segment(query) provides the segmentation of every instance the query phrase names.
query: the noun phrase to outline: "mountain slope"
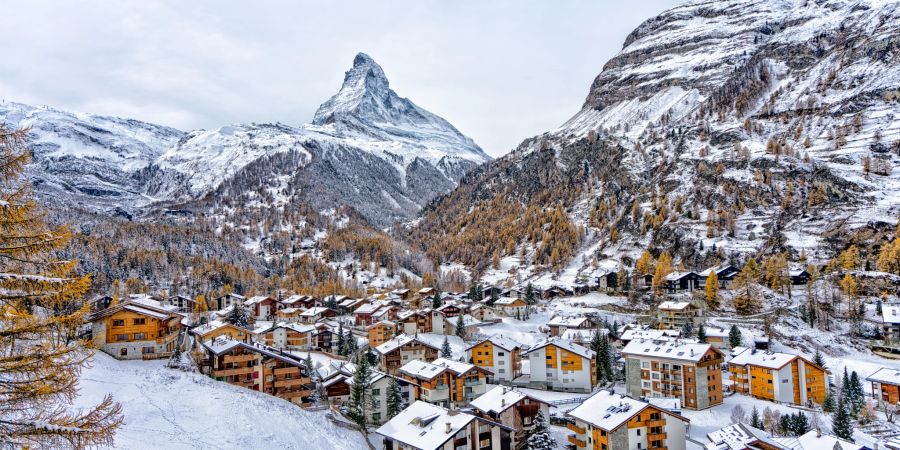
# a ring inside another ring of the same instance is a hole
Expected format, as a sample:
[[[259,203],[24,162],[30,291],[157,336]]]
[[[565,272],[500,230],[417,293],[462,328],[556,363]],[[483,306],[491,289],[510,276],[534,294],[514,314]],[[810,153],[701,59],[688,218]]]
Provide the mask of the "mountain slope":
[[[191,210],[202,200],[228,192],[232,207],[243,197],[258,207],[277,207],[256,196],[260,192],[277,188],[280,204],[306,202],[319,209],[354,208],[373,224],[384,227],[398,220],[410,218],[429,200],[452,189],[468,170],[490,159],[476,144],[443,119],[396,95],[379,65],[366,54],[358,54],[339,92],[318,109],[313,123],[295,127],[282,124],[236,124],[212,130],[181,131],[127,119],[69,113],[11,103],[0,104],[0,119],[14,126],[30,126],[34,157],[31,172],[37,190],[45,199],[105,213],[148,214],[161,207]]]
[[[593,83],[581,111],[559,128],[523,142],[515,151],[470,173],[456,190],[422,212],[424,217],[405,233],[440,259],[457,260],[451,249],[467,245],[488,245],[488,254],[521,255],[523,271],[551,269],[570,282],[601,269],[615,269],[621,260],[628,266],[644,248],[670,251],[689,268],[700,268],[717,260],[740,260],[750,255],[786,251],[797,256],[822,257],[861,228],[883,229],[894,225],[900,213],[900,178],[895,168],[900,162],[900,51],[900,8],[896,2],[876,0],[812,1],[801,0],[753,1],[693,1],[646,21],[627,37],[623,50],[608,62]],[[532,234],[512,245],[507,241],[482,243],[449,241],[475,219],[465,213],[492,196],[541,208],[553,205],[565,207],[571,223],[583,227],[584,237],[569,251],[573,257],[550,267],[537,263],[547,248],[546,240]]]

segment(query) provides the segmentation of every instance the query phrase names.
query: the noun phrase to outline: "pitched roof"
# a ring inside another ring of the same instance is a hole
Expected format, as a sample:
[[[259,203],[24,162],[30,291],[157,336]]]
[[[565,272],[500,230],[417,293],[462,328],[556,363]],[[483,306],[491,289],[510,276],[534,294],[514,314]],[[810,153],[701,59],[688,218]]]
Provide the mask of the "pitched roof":
[[[787,449],[770,438],[767,432],[741,423],[736,423],[706,434],[711,443],[704,447],[709,450],[744,450],[748,448],[758,448],[755,446],[751,447],[752,444],[762,442],[776,448],[780,448]]]
[[[582,316],[576,317],[572,317],[554,316],[547,324],[547,326],[556,326],[575,327],[579,327],[584,326],[585,322],[590,322],[589,318]]]
[[[593,351],[580,345],[568,341],[555,337],[548,340],[545,340],[536,344],[523,353],[527,354],[545,347],[551,345],[561,348],[571,353],[576,354],[585,358],[591,359],[594,355]]]
[[[896,304],[887,304],[882,306],[882,318],[884,323],[892,323],[890,324],[900,323],[900,305]]]
[[[533,402],[546,403],[515,389],[504,386],[497,386],[490,390],[470,402],[470,406],[474,407],[483,412],[499,414],[520,401],[526,398]]]
[[[419,400],[412,404],[386,423],[377,429],[375,433],[418,449],[425,450],[434,450],[443,447],[445,443],[477,418],[473,415],[457,411],[451,412],[444,408]]]
[[[504,306],[512,305],[512,304],[516,302],[520,302],[524,303],[524,300],[520,298],[516,297],[501,297],[495,301],[495,305]]]
[[[588,423],[596,428],[600,428],[609,432],[618,428],[650,405],[646,403],[627,396],[612,393],[607,390],[600,390],[585,400],[582,404],[570,411],[568,415]]]
[[[797,358],[802,358],[798,355],[776,352],[758,351],[749,348],[734,356],[728,363],[741,366],[750,365],[772,369],[779,369],[790,363]]]
[[[512,351],[518,348],[519,349],[524,348],[524,345],[517,342],[509,338],[502,336],[502,334],[496,334],[480,341],[467,347],[466,350],[473,348],[485,342],[491,342],[495,346],[508,351]]]
[[[466,363],[443,358],[439,358],[430,363],[419,360],[412,360],[399,369],[400,372],[415,378],[429,380],[442,373],[446,370],[453,372],[457,376],[474,369],[483,370],[471,364]]]
[[[633,339],[620,351],[624,355],[630,355],[697,362],[710,350],[717,351],[709,343],[701,343],[693,341],[677,340],[657,340]]]
[[[670,281],[676,281],[687,276],[694,275],[696,275],[696,273],[689,271],[684,272],[674,271],[676,272],[669,273],[665,278],[665,280]]]
[[[690,306],[690,302],[682,301],[681,302],[675,301],[664,301],[658,305],[658,309],[677,310],[685,309]]]
[[[886,367],[882,367],[867,377],[866,378],[867,381],[873,381],[881,383],[886,383],[896,385],[900,385],[900,370]]]

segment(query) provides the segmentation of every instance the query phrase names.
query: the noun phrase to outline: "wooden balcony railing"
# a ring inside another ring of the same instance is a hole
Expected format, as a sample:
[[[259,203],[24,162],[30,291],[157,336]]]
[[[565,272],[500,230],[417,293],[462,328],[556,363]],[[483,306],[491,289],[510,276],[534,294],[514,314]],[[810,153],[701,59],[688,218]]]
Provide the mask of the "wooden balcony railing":
[[[566,427],[570,430],[578,434],[584,434],[586,433],[586,429],[578,427],[576,424],[572,423],[567,423]]]
[[[581,448],[586,446],[586,442],[578,439],[575,435],[570,435],[567,437],[567,441],[573,444],[577,447]]]

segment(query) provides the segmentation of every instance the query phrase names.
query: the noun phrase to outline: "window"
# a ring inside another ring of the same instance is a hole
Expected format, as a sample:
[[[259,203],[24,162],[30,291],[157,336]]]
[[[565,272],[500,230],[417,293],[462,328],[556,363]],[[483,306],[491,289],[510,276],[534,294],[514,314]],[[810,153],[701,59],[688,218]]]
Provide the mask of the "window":
[[[154,347],[143,347],[142,349],[142,353],[145,354],[151,354],[155,353],[155,351]]]
[[[371,391],[371,395],[374,396],[379,396],[380,394],[380,389],[372,389]]]
[[[115,319],[117,320],[113,320],[112,325],[114,327],[120,327],[125,325],[125,323],[124,319]]]
[[[134,335],[134,339],[137,340],[142,340],[146,339],[146,333],[135,333]]]
[[[145,325],[146,323],[146,319],[144,318],[136,318],[134,319],[133,320],[133,325]]]
[[[115,336],[115,340],[118,341],[125,341],[129,340],[129,335],[127,334],[116,334]]]
[[[127,356],[127,348],[121,348],[120,351],[120,356]]]
[[[503,368],[499,369],[498,368],[498,373],[502,373],[501,374],[505,373],[505,369],[501,369]]]
[[[647,361],[641,363],[641,367],[644,369],[649,369],[650,367],[650,366],[649,362],[645,362]]]
[[[372,420],[375,422],[377,422],[381,420],[381,416],[380,412],[376,412],[372,414]]]
[[[637,436],[641,436],[641,429],[639,428],[636,429],[636,434]]]
[[[503,352],[498,352],[498,356],[505,356],[505,353]]]

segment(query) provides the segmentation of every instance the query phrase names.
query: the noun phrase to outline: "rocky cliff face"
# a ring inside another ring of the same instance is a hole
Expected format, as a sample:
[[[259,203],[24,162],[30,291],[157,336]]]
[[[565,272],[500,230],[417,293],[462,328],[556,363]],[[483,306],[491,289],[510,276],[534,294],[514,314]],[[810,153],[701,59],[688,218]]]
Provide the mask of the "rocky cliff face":
[[[201,198],[205,205],[215,204],[215,196],[228,192],[231,208],[243,199],[258,207],[269,207],[269,200],[280,203],[305,202],[321,209],[352,207],[377,226],[387,226],[397,220],[411,218],[428,201],[451,190],[468,170],[490,159],[475,143],[443,119],[398,96],[391,88],[382,68],[366,54],[358,54],[338,93],[319,107],[312,123],[295,127],[282,124],[237,124],[213,130],[180,131],[132,120],[62,112],[16,104],[0,104],[0,119],[14,126],[31,126],[34,157],[31,174],[38,191],[49,201],[72,202],[90,210],[130,215],[147,213],[162,205],[168,208],[190,209]]]
[[[582,109],[558,129],[527,140],[508,155],[469,173],[457,190],[425,211],[419,227],[432,227],[444,213],[462,204],[502,195],[518,201],[566,205],[571,220],[585,227],[583,246],[562,276],[578,277],[596,270],[616,267],[619,260],[630,261],[645,248],[670,250],[691,269],[718,259],[741,259],[750,254],[782,251],[814,257],[837,239],[863,227],[894,226],[900,213],[900,101],[900,4],[882,0],[761,1],[692,1],[646,21],[627,37],[623,50],[609,61],[593,82]],[[520,247],[515,253],[525,254],[525,267],[532,256]]]

